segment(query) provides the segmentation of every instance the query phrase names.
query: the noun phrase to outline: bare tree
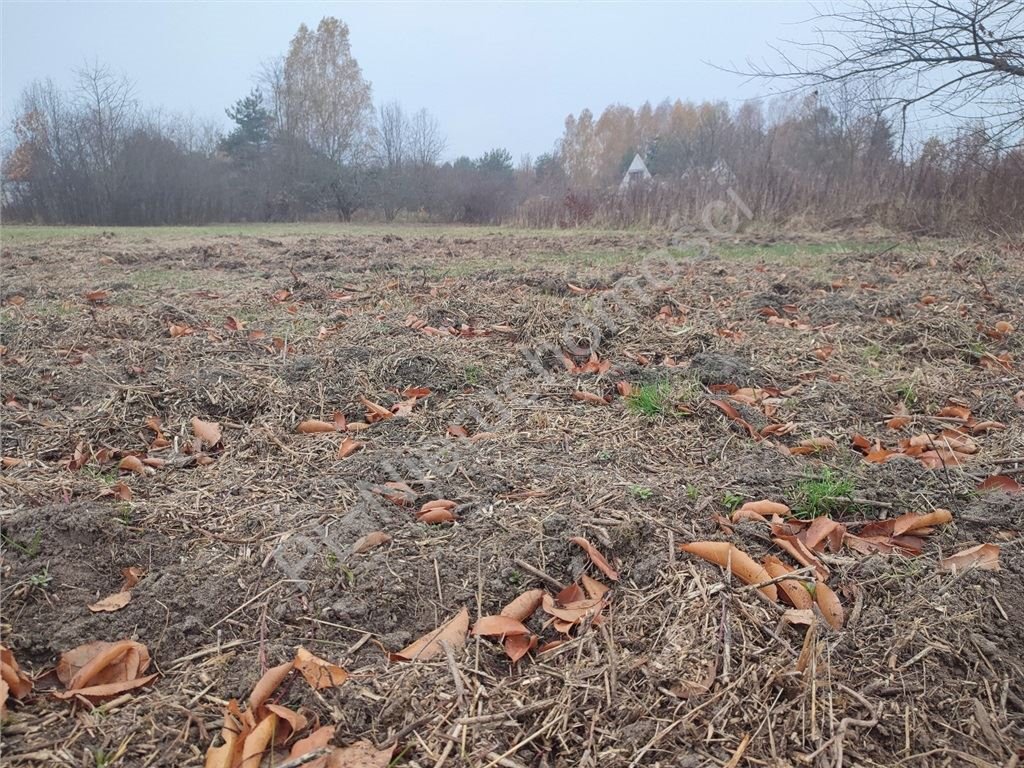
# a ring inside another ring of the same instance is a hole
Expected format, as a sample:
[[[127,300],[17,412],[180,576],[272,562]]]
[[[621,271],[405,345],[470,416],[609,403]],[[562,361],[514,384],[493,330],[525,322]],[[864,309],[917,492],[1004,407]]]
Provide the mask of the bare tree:
[[[377,162],[386,169],[394,171],[400,169],[407,159],[408,139],[407,121],[400,103],[394,101],[380,106],[378,112],[378,123],[374,132],[374,151]]]
[[[910,110],[919,105],[949,118],[987,121],[997,136],[1021,139],[1024,128],[1024,3],[1018,0],[858,0],[850,7],[831,8],[818,14],[812,40],[793,44],[800,55],[777,50],[782,60],[773,64],[749,64],[745,74],[794,80],[800,86],[830,90],[840,85],[880,112],[894,112],[905,122]]]
[[[408,152],[411,162],[420,168],[435,165],[439,160],[446,147],[447,143],[437,119],[425,109],[421,109],[414,114],[409,123],[408,130]]]

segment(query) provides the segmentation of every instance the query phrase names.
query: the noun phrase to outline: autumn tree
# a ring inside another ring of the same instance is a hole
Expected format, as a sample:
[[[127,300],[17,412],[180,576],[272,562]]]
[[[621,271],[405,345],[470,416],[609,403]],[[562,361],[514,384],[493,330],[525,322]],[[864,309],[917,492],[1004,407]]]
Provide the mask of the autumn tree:
[[[372,117],[371,85],[363,77],[358,63],[352,54],[348,26],[334,17],[324,17],[313,32],[304,23],[293,38],[280,69],[280,79],[273,92],[275,100],[274,109],[283,132],[304,142],[339,171],[331,186],[339,217],[346,220],[351,214],[352,191],[360,186],[362,174],[358,167],[365,163]]]

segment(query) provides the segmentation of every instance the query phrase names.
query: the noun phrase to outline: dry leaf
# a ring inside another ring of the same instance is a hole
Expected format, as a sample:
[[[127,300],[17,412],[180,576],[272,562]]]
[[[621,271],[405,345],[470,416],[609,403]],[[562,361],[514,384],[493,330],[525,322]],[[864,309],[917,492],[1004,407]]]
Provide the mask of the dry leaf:
[[[67,699],[77,696],[88,698],[99,698],[116,695],[146,685],[158,675],[143,675],[150,663],[150,656],[147,648],[139,642],[124,640],[112,643],[102,642],[89,643],[62,654],[57,666],[57,677],[69,690],[53,694],[56,698]]]
[[[387,768],[391,764],[394,746],[389,746],[379,750],[371,741],[362,740],[356,742],[349,746],[335,749],[330,754],[327,759],[326,768]]]
[[[819,580],[815,587],[815,601],[826,621],[833,629],[841,629],[845,620],[844,612],[838,598],[832,589],[824,582]]]
[[[772,579],[765,567],[755,561],[751,557],[728,542],[701,541],[680,545],[680,549],[729,570],[747,584],[761,584]],[[776,584],[767,584],[757,590],[771,601],[775,603],[778,599]]]
[[[571,395],[574,399],[589,403],[594,405],[605,406],[609,405],[609,401],[597,394],[579,390],[574,390]]]
[[[262,708],[266,701],[275,693],[277,689],[295,668],[294,661],[278,665],[267,670],[256,684],[250,694],[249,700],[249,710],[253,713],[261,714]]]
[[[523,622],[527,621],[535,612],[541,603],[544,592],[542,589],[532,589],[519,596],[503,608],[500,613],[503,616],[509,617],[518,621]]]
[[[338,426],[336,423],[319,420],[306,420],[299,423],[297,427],[297,432],[306,434],[335,432],[338,431]]]
[[[88,606],[89,610],[93,612],[112,612],[117,611],[124,607],[131,601],[132,595],[131,591],[125,590],[110,595]]]
[[[109,489],[112,496],[120,501],[131,501],[133,494],[129,486],[120,481],[116,483]]]
[[[828,578],[830,571],[796,535],[776,535],[772,541],[785,550],[802,565],[814,568],[819,578],[823,580]]]
[[[394,415],[391,410],[369,400],[365,396],[360,396],[359,401],[367,408],[367,421],[371,423],[382,420],[389,419]]]
[[[525,635],[514,635],[506,637],[503,644],[506,653],[513,664],[517,662],[538,644],[538,637],[532,633]]]
[[[367,445],[363,442],[357,441],[350,437],[346,436],[342,441],[339,447],[338,454],[338,459],[344,459],[357,452]]]
[[[289,754],[289,759],[294,760],[294,759],[328,746],[331,740],[334,736],[335,726],[323,726],[318,728],[308,736],[298,740],[293,744]]]
[[[390,660],[395,661],[425,661],[434,657],[443,651],[441,643],[445,642],[455,649],[464,645],[469,626],[469,616],[468,609],[463,607],[454,617],[444,624],[423,636],[399,652],[390,654]]]
[[[598,599],[603,598],[610,588],[583,573],[581,580],[583,588],[586,593],[588,598],[593,599]]]
[[[776,583],[782,591],[782,596],[786,602],[798,609],[810,609],[813,603],[813,597],[802,582],[796,579],[784,579]],[[769,555],[763,559],[763,565],[771,578],[777,578],[795,570],[784,563],[777,557]]]
[[[974,568],[985,570],[1000,570],[999,558],[1000,554],[1000,546],[992,544],[985,543],[967,549],[939,561],[939,570],[956,573],[967,569]]]
[[[1015,479],[1009,476],[996,474],[987,477],[978,484],[977,490],[982,491],[1001,491],[1010,494],[1019,494],[1024,488]]]
[[[442,508],[437,507],[417,514],[416,518],[418,522],[429,524],[436,524],[450,522],[455,522],[457,519],[450,509]]]
[[[348,678],[348,674],[343,668],[313,655],[301,645],[297,650],[294,666],[311,686],[316,690],[341,686]]]
[[[473,626],[470,634],[482,636],[499,636],[526,635],[530,633],[521,621],[505,615],[482,616]]]
[[[351,551],[352,554],[361,554],[381,545],[392,541],[392,537],[388,534],[381,531],[376,531],[367,534],[358,539],[352,546]]]
[[[26,673],[22,671],[12,652],[0,644],[0,721],[6,717],[6,702],[9,695],[20,700],[32,690],[32,681]]]
[[[146,470],[145,466],[137,456],[129,455],[122,458],[118,465],[118,470],[133,472],[137,474],[146,475]]]
[[[614,581],[618,581],[619,577],[618,571],[614,570],[599,550],[586,539],[582,537],[571,537],[568,542],[574,543],[581,547],[588,555],[596,567],[609,578]]]
[[[285,743],[296,733],[304,730],[308,722],[306,717],[300,713],[281,705],[275,704],[266,704],[266,710],[278,717],[279,724],[283,726],[277,729],[273,737],[274,745],[280,745]]]
[[[197,417],[193,417],[192,422],[192,429],[195,436],[207,447],[212,447],[221,442],[222,436],[222,430],[218,423],[203,421]]]
[[[745,428],[753,439],[758,441],[763,439],[754,427],[741,416],[734,406],[723,400],[717,400],[711,399],[710,403],[723,411],[727,417]]]
[[[765,516],[778,515],[782,517],[787,517],[791,516],[791,510],[787,505],[780,503],[767,500],[745,502],[740,508],[740,510],[753,512],[757,514]]]
[[[937,509],[932,512],[924,515],[909,513],[899,516],[893,520],[893,535],[899,536],[905,533],[952,522],[952,514],[946,509]]]

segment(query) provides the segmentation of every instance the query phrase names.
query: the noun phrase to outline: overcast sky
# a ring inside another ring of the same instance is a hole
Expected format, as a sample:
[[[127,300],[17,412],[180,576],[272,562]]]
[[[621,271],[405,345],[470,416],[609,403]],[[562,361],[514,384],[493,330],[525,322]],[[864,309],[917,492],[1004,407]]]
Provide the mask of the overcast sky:
[[[565,116],[587,107],[597,112],[613,102],[634,106],[668,97],[694,100],[725,99],[735,104],[764,90],[764,83],[744,84],[743,79],[711,68],[706,61],[723,65],[769,54],[768,44],[802,34],[798,25],[813,13],[807,2],[749,2],[462,4],[458,3],[222,2],[17,2],[2,0],[2,102],[5,126],[22,88],[34,79],[50,77],[62,86],[71,83],[73,69],[95,59],[131,76],[144,104],[213,119],[227,127],[224,109],[251,89],[261,61],[283,52],[300,23],[314,27],[324,15],[335,15],[349,24],[353,51],[372,87],[375,103],[397,99],[411,111],[425,106],[438,118],[448,138],[447,156],[477,156],[491,147],[504,146],[516,157],[550,150],[561,133]]]

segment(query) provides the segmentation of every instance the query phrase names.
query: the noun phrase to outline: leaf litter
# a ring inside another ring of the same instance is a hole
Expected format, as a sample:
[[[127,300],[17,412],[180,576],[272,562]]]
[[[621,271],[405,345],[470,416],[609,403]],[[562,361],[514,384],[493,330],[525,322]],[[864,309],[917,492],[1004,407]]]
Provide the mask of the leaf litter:
[[[74,527],[83,502],[104,519],[79,542],[46,515],[5,520],[5,567],[11,567],[12,648],[33,672],[76,642],[62,643],[90,619],[106,641],[136,631],[165,676],[117,696],[105,729],[128,741],[125,763],[184,764],[208,746],[225,715],[219,702],[248,688],[239,682],[301,643],[324,641],[324,661],[352,675],[340,688],[312,689],[294,667],[259,709],[250,762],[272,749],[276,763],[306,753],[307,740],[385,764],[402,752],[430,765],[445,751],[482,765],[500,758],[529,765],[556,751],[570,762],[585,753],[625,766],[667,723],[683,720],[643,754],[726,764],[742,741],[753,760],[825,750],[841,720],[879,712],[880,728],[849,727],[845,746],[879,762],[902,749],[980,749],[997,765],[1018,721],[1010,696],[1003,707],[998,680],[1012,679],[1014,639],[1004,631],[1016,607],[1017,523],[1002,488],[974,496],[985,477],[1018,478],[1012,439],[1019,335],[999,324],[1021,315],[996,278],[984,279],[1010,312],[977,298],[972,270],[954,267],[955,254],[904,253],[830,260],[821,279],[800,267],[722,261],[684,266],[684,282],[624,311],[620,330],[593,354],[552,354],[553,388],[515,380],[492,401],[484,388],[519,360],[516,344],[555,339],[568,313],[609,293],[611,269],[552,282],[538,272],[501,276],[485,294],[474,277],[430,276],[458,262],[444,250],[493,253],[497,243],[470,238],[466,244],[416,239],[415,258],[429,270],[425,280],[374,269],[334,279],[307,267],[298,281],[255,241],[246,255],[275,276],[272,289],[240,272],[232,274],[284,322],[259,314],[234,288],[167,293],[183,312],[137,313],[135,294],[111,274],[89,277],[117,289],[117,303],[88,307],[79,277],[54,271],[54,288],[105,323],[83,326],[73,349],[56,352],[42,336],[31,353],[12,340],[5,351],[5,415],[24,439],[5,453],[24,462],[2,470],[40,504],[54,502]],[[800,519],[776,507],[722,504],[721,492],[734,489],[746,499],[786,499],[788,482],[822,463],[857,476],[857,497],[818,519]],[[107,380],[89,370],[114,323],[144,352],[110,373],[126,384],[124,411],[76,411],[70,403],[102,403]],[[728,524],[727,543],[765,569],[779,599],[771,604],[736,571],[679,551],[679,544],[722,539],[716,517]],[[687,410],[639,429],[622,401],[632,389],[663,376],[686,395]],[[17,734],[25,753],[69,737],[74,706],[33,693],[10,706],[16,719],[48,710],[59,717],[46,733]],[[103,596],[116,585],[110,570],[155,559],[144,593],[114,613],[91,614],[82,596]],[[451,635],[455,674],[442,645],[430,659],[388,664],[385,653],[447,626],[464,604],[473,615]],[[748,363],[751,378],[704,376],[692,385],[694,350],[708,347]],[[331,247],[362,267],[411,254],[411,243],[374,239],[372,252],[356,238]],[[278,566],[306,537],[315,544],[299,591]],[[506,613],[526,634],[469,634],[478,621]],[[940,290],[922,283],[929,257],[952,276]],[[437,510],[458,515],[458,525],[419,525],[417,517]],[[196,416],[222,430],[212,445],[188,427]],[[996,686],[982,721],[970,699],[989,683]],[[40,382],[64,422],[35,410]],[[322,435],[297,433],[297,424],[319,417],[331,427]],[[392,537],[356,554],[350,550],[368,531]],[[941,710],[931,704],[937,679],[956,706]],[[589,541],[619,580],[605,574],[575,537]],[[982,570],[993,550],[980,542],[999,542],[1002,570]],[[850,435],[866,435],[868,451],[895,451],[871,462]],[[726,402],[750,428],[736,422],[709,400]],[[75,378],[48,380],[40,361]],[[572,391],[593,393],[603,405],[567,398]],[[759,315],[768,291],[787,296]],[[380,500],[368,515],[359,503],[367,494]],[[311,321],[305,338],[284,324]],[[948,508],[953,524],[924,516]],[[960,563],[940,573],[938,562],[960,555]],[[473,711],[460,710],[457,678]],[[630,486],[653,489],[653,496],[622,492]],[[89,731],[74,746],[101,744]],[[347,314],[332,319],[338,293]],[[403,324],[409,310],[425,323]]]

